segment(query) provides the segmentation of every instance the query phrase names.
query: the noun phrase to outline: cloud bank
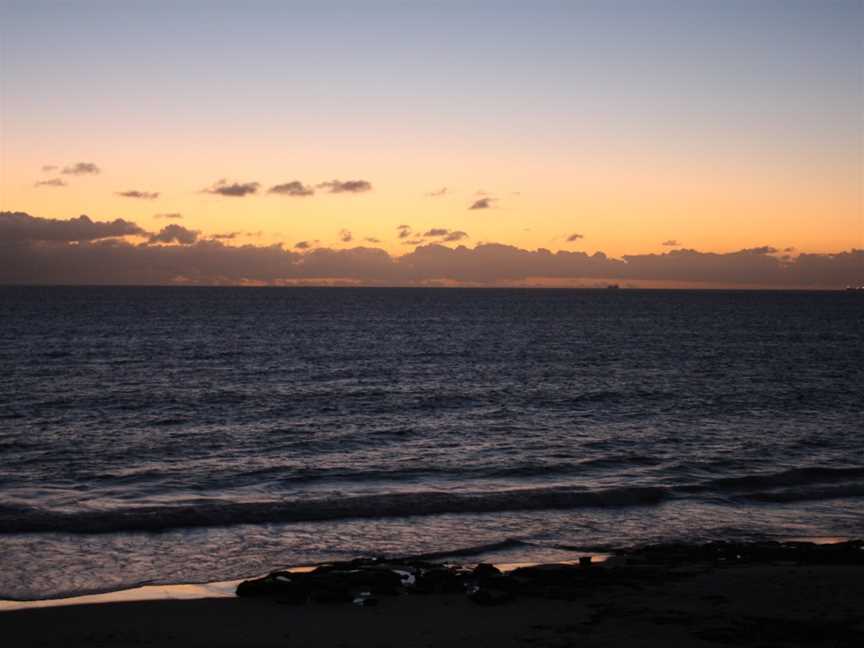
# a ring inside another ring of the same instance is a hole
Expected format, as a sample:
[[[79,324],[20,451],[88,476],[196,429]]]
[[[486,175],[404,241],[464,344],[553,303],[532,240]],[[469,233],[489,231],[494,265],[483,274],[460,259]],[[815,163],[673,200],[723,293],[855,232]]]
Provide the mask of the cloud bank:
[[[149,235],[134,223],[123,220],[94,221],[84,216],[65,221],[39,218],[20,212],[0,212],[0,283],[49,284],[248,284],[343,283],[367,285],[518,285],[535,280],[585,280],[590,286],[602,281],[677,282],[710,286],[717,285],[833,288],[864,283],[864,249],[830,254],[801,254],[796,257],[778,256],[774,247],[765,246],[726,253],[711,253],[684,249],[612,258],[600,252],[530,250],[495,243],[450,247],[435,243],[423,245],[398,258],[379,248],[361,246],[345,249],[315,247],[307,240],[288,250],[281,245],[251,245],[231,246],[175,224]],[[131,235],[148,236],[138,244],[117,238]]]
[[[175,243],[183,245],[190,245],[198,240],[199,232],[194,230],[190,230],[182,226],[175,224],[170,224],[161,229],[158,233],[150,235],[148,239],[149,243],[163,243],[168,244]],[[223,238],[223,235],[216,235],[217,238]]]
[[[25,241],[56,242],[78,242],[133,235],[142,235],[147,232],[134,223],[119,218],[112,221],[93,221],[86,214],[69,220],[50,219],[35,217],[23,212],[0,212],[0,244],[14,244]]]

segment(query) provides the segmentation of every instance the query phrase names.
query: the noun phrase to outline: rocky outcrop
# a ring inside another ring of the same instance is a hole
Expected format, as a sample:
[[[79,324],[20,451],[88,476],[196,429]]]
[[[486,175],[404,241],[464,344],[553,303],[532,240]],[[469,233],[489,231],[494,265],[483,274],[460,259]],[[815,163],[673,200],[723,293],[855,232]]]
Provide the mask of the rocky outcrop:
[[[464,594],[479,605],[498,605],[522,597],[574,600],[599,587],[641,587],[648,583],[690,576],[709,569],[772,563],[799,564],[864,564],[864,543],[857,540],[827,545],[798,542],[768,542],[748,543],[718,542],[699,545],[673,544],[655,545],[624,551],[606,563],[594,563],[583,558],[576,564],[538,564],[503,572],[493,565],[482,563],[471,569],[457,565],[410,559],[367,558],[321,565],[309,572],[275,571],[261,578],[243,581],[237,588],[237,595],[243,597],[264,597],[288,604],[303,604],[310,601],[324,604],[353,602],[360,606],[377,605],[377,597],[401,594]]]

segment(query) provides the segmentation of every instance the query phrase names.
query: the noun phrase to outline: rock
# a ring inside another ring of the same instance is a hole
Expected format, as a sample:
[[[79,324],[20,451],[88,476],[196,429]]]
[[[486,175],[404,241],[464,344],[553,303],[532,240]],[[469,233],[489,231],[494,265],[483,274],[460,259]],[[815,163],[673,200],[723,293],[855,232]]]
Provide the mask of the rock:
[[[236,589],[237,596],[244,597],[277,597],[287,600],[304,600],[308,597],[309,589],[304,578],[294,578],[289,575],[277,572],[261,578],[248,580],[241,582]]]
[[[460,593],[465,591],[465,581],[463,572],[443,567],[423,570],[417,578],[414,590],[421,593]]]
[[[478,578],[486,578],[501,575],[502,572],[496,567],[494,565],[486,563],[480,563],[473,570],[473,575]]]

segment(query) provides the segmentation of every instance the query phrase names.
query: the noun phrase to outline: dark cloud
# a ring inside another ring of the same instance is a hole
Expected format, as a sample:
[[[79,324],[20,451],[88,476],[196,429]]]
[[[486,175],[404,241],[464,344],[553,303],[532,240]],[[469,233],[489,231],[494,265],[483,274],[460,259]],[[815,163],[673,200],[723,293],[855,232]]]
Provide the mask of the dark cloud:
[[[492,207],[493,198],[486,197],[477,200],[472,203],[468,209],[471,210],[488,209]]]
[[[294,246],[295,249],[303,250],[310,249],[313,245],[313,243],[309,241],[299,241],[301,242],[297,242]]]
[[[323,182],[317,185],[318,188],[326,189],[331,193],[360,193],[372,190],[372,184],[365,180],[351,180],[347,181],[333,180],[327,182]]]
[[[154,215],[154,218],[159,219],[182,219],[183,217],[181,213],[172,212],[174,213],[159,213]]]
[[[365,243],[366,242],[377,244],[381,242],[379,239],[372,237],[368,237],[364,238]]]
[[[339,233],[339,237],[341,241],[346,243],[353,241],[353,236],[350,231],[346,229],[342,229]]]
[[[840,288],[864,283],[864,249],[831,254],[800,254],[793,258],[778,258],[770,245],[723,254],[684,249],[611,258],[601,253],[520,249],[506,244],[484,243],[473,247],[426,244],[413,237],[408,243],[419,247],[398,258],[379,248],[367,247],[338,249],[313,247],[312,241],[299,243],[294,251],[279,246],[229,245],[172,224],[152,236],[154,243],[182,243],[178,245],[132,244],[116,237],[144,233],[136,224],[125,221],[95,222],[84,216],[66,221],[42,219],[19,213],[0,213],[0,283],[26,283],[167,284],[178,283],[223,284],[265,283],[269,284],[342,282],[365,285],[422,285],[444,283],[455,285],[516,285],[543,280],[598,283],[638,281],[667,286],[670,282],[704,286]]]
[[[574,234],[569,235],[566,240],[568,242],[574,242],[576,241],[584,238],[584,235],[576,233],[572,233]]]
[[[661,245],[663,246],[670,247],[680,247],[681,245],[678,241],[673,239],[668,239],[670,240],[663,241]]]
[[[158,233],[150,235],[148,242],[152,244],[155,243],[177,243],[183,245],[190,245],[194,243],[198,240],[199,232],[194,230],[190,230],[179,225],[175,224],[170,224],[161,229]],[[218,235],[213,238],[220,238]]]
[[[256,194],[260,186],[259,182],[229,183],[225,179],[221,179],[209,188],[203,190],[204,192],[218,195],[234,197],[242,197],[251,194]]]
[[[428,197],[439,197],[443,196],[448,193],[448,189],[447,187],[443,187],[438,190],[430,192],[429,192],[425,195]]]
[[[237,237],[242,235],[242,232],[230,232],[226,233],[221,233],[209,235],[208,238],[218,240],[232,240],[237,238]]]
[[[63,179],[58,178],[51,179],[42,181],[38,181],[33,185],[36,187],[44,186],[57,187],[64,187],[68,185]]]
[[[80,175],[97,174],[101,172],[100,168],[96,164],[88,162],[79,162],[72,165],[64,167],[61,172],[62,174],[75,175]]]
[[[50,219],[35,217],[23,212],[0,212],[0,242],[17,241],[52,241],[77,242],[132,235],[143,235],[145,231],[134,223],[120,219],[112,221],[93,221],[86,214],[69,220]]]
[[[44,165],[40,168],[42,172],[46,173],[57,170],[59,167],[55,165]]]
[[[314,195],[314,188],[304,185],[299,181],[294,180],[289,182],[284,183],[273,186],[267,192],[271,193],[296,197],[302,197]]]
[[[150,192],[134,190],[129,190],[122,192],[116,192],[116,195],[123,197],[139,199],[151,200],[155,199],[159,197],[159,192]]]
[[[446,242],[453,242],[462,240],[468,237],[467,233],[463,231],[453,231],[443,228],[432,228],[421,235],[425,238],[440,238]]]
[[[443,241],[448,242],[454,242],[462,240],[469,237],[467,233],[463,231],[451,231],[443,237]]]
[[[408,239],[410,240],[405,240],[403,241],[403,245],[421,245],[426,242],[422,239]]]
[[[398,239],[405,239],[411,235],[411,227],[407,225],[400,225],[396,228],[398,231]]]
[[[762,246],[758,247],[742,249],[740,252],[741,254],[768,255],[775,254],[779,251],[777,248],[770,246]]]

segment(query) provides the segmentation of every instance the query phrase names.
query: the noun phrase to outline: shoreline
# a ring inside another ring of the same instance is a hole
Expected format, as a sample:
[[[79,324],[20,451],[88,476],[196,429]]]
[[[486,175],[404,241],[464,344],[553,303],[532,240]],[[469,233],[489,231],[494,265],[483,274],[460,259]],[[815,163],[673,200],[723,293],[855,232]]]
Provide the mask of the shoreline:
[[[235,599],[237,586],[244,581],[265,578],[266,573],[239,578],[196,583],[192,582],[155,584],[149,583],[113,590],[99,591],[40,599],[0,599],[0,613],[23,610],[84,605],[96,605],[153,601],[195,600],[220,598]],[[634,547],[618,551],[598,552],[572,550],[573,559],[555,561],[555,564],[576,565],[581,557],[590,556],[594,564],[599,564],[611,559],[613,562],[629,552],[638,551],[643,547]],[[771,542],[822,545],[840,544],[855,541],[849,536],[822,536],[788,537],[778,541],[764,541]],[[394,559],[398,561],[434,559],[445,564],[457,564],[455,560],[443,560],[447,558],[459,558],[460,549],[450,553],[444,552]],[[512,560],[492,563],[496,568],[505,573],[520,568],[545,564],[540,562]],[[283,567],[278,571],[301,573],[308,572],[333,563],[324,562],[314,564]],[[472,568],[479,563],[467,561],[458,563],[462,567]],[[645,545],[649,548],[654,545]]]
[[[472,583],[462,593],[446,586],[414,591],[413,583],[400,592],[375,594],[375,606],[314,594],[309,600],[289,600],[290,572],[279,572],[245,583],[251,595],[186,599],[161,599],[35,607],[0,613],[0,632],[10,645],[81,648],[152,645],[167,648],[294,645],[343,648],[417,646],[425,648],[495,646],[562,648],[566,646],[738,646],[820,646],[842,648],[864,645],[864,542],[851,541],[834,544],[790,543],[711,543],[704,545],[655,545],[620,553],[602,564],[522,566],[504,574],[484,563],[472,570],[435,564],[436,583]],[[419,561],[401,563],[359,559],[300,573],[298,578],[332,583],[348,576],[364,589],[371,581],[356,582],[357,577],[396,577],[394,570],[419,568]]]

